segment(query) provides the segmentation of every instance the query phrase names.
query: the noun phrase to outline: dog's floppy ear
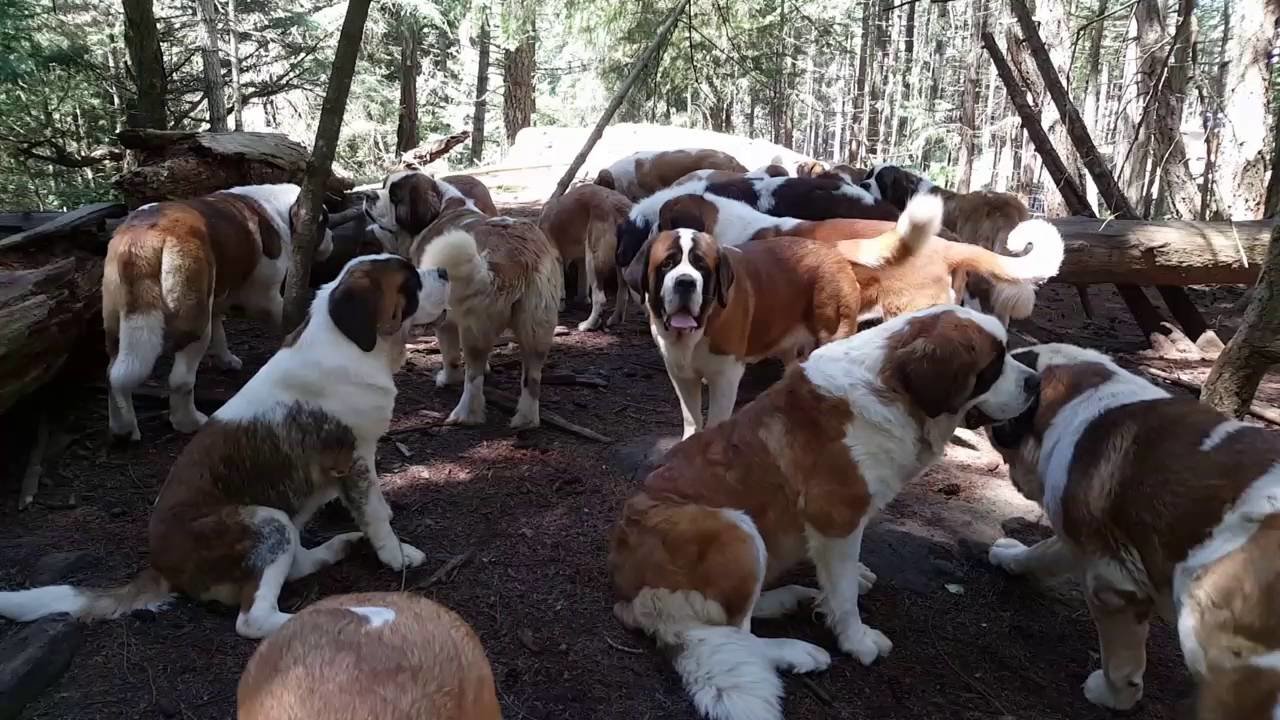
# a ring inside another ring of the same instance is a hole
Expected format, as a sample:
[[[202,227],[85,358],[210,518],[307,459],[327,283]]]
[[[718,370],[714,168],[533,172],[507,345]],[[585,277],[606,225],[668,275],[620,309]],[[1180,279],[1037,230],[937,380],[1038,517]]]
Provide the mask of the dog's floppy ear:
[[[396,223],[398,227],[411,235],[416,236],[435,220],[440,213],[441,203],[439,188],[432,178],[422,173],[415,173],[402,176],[388,186],[389,199],[394,209]]]
[[[412,316],[417,310],[422,279],[406,260],[396,259],[370,261],[349,269],[329,296],[329,314],[336,327],[364,352],[373,352],[379,336],[391,336],[400,331],[405,318]]]
[[[1012,353],[1013,359],[1034,371],[1038,371],[1039,352],[1029,349],[1022,349]]]
[[[676,196],[662,205],[659,212],[658,231],[682,229],[688,229],[713,235],[718,219],[718,208],[710,201],[703,196],[694,194]]]
[[[626,285],[643,299],[649,293],[649,257],[654,235],[644,242],[639,251],[627,266],[623,269],[622,276]]]
[[[610,169],[603,169],[599,171],[595,180],[595,184],[612,190],[616,190],[616,185]]]
[[[953,356],[934,342],[936,338],[922,337],[901,350],[896,359],[896,376],[902,387],[916,405],[930,418],[958,412],[969,395],[975,381],[977,370],[969,353]]]
[[[734,261],[730,258],[738,251],[721,246],[718,253],[715,281],[715,292],[717,301],[721,307],[727,307],[729,291],[735,279]]]

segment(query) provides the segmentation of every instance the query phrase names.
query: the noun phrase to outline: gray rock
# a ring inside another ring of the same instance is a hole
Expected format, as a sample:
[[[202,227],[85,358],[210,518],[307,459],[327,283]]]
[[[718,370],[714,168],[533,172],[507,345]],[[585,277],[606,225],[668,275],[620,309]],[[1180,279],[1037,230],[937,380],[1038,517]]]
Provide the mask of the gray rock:
[[[36,587],[58,583],[72,574],[90,566],[94,557],[89,551],[68,551],[48,554],[41,558],[30,571],[27,578],[27,583],[31,586]]]
[[[18,717],[22,709],[62,675],[68,668],[83,639],[83,625],[63,614],[44,618],[23,627],[0,645],[0,720],[10,720]]]

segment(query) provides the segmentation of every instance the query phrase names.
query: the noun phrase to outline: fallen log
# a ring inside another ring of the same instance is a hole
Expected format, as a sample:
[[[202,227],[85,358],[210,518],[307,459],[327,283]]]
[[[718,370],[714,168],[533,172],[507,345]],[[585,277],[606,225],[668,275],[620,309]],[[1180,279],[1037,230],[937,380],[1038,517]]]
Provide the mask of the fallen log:
[[[1065,256],[1056,281],[1078,284],[1110,283],[1152,286],[1178,286],[1212,284],[1251,284],[1256,281],[1266,255],[1270,234],[1275,221],[1219,222],[1101,220],[1072,217],[1049,220],[1062,234],[1065,245]]]
[[[0,266],[0,413],[53,378],[63,366],[87,328],[100,322],[102,259],[75,253],[48,264],[27,269]]]
[[[125,129],[118,134],[119,142],[133,153],[136,165],[113,181],[132,209],[149,202],[193,197],[240,185],[290,182],[301,184],[310,154],[303,145],[282,134],[259,132],[234,132],[226,133]],[[339,198],[354,185],[352,180],[335,172],[326,187],[328,193]]]
[[[126,214],[126,208],[123,204],[114,202],[101,202],[84,206],[76,210],[58,215],[40,224],[0,240],[0,250],[8,250],[40,240],[71,235],[85,229],[98,233],[105,229],[105,220],[119,218]]]

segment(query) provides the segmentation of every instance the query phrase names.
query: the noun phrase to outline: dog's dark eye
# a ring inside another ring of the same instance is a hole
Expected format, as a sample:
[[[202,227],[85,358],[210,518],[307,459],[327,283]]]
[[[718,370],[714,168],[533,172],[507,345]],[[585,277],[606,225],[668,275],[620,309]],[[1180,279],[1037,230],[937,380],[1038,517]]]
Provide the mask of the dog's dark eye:
[[[678,263],[677,259],[673,256],[668,256],[664,260],[660,266],[660,269],[665,271],[673,269]]]

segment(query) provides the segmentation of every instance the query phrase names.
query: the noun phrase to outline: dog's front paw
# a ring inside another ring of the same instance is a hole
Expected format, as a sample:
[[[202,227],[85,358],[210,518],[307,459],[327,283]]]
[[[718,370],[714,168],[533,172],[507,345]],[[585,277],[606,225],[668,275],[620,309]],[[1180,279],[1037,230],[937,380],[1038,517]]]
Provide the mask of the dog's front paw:
[[[378,549],[377,553],[380,561],[388,567],[394,570],[400,570],[421,565],[425,559],[425,553],[406,543],[401,543],[388,545]]]
[[[445,421],[446,425],[478,426],[485,424],[485,413],[482,405],[479,409],[465,407],[460,403],[451,413]]]
[[[601,327],[601,322],[599,318],[593,319],[595,320],[590,319],[580,322],[577,327],[579,332],[595,331]]]
[[[1143,692],[1143,684],[1141,679],[1127,681],[1122,688],[1115,688],[1107,679],[1104,671],[1100,669],[1093,672],[1087,679],[1083,687],[1086,698],[1094,704],[1115,710],[1129,710],[1141,699]]]
[[[1012,538],[1004,537],[995,541],[989,549],[989,562],[993,565],[1013,574],[1018,574],[1022,571],[1021,560],[1029,548],[1021,542]]]
[[[839,642],[841,649],[845,652],[857,658],[864,666],[868,666],[875,662],[878,658],[886,656],[891,652],[894,644],[881,632],[868,626],[860,624],[840,637]]]
[[[814,644],[799,640],[781,638],[768,640],[775,663],[780,670],[795,673],[807,673],[825,670],[831,665],[831,655],[824,649]]]
[[[178,432],[185,434],[192,434],[196,432],[209,420],[207,415],[197,410],[190,414],[170,415],[171,426]]]

